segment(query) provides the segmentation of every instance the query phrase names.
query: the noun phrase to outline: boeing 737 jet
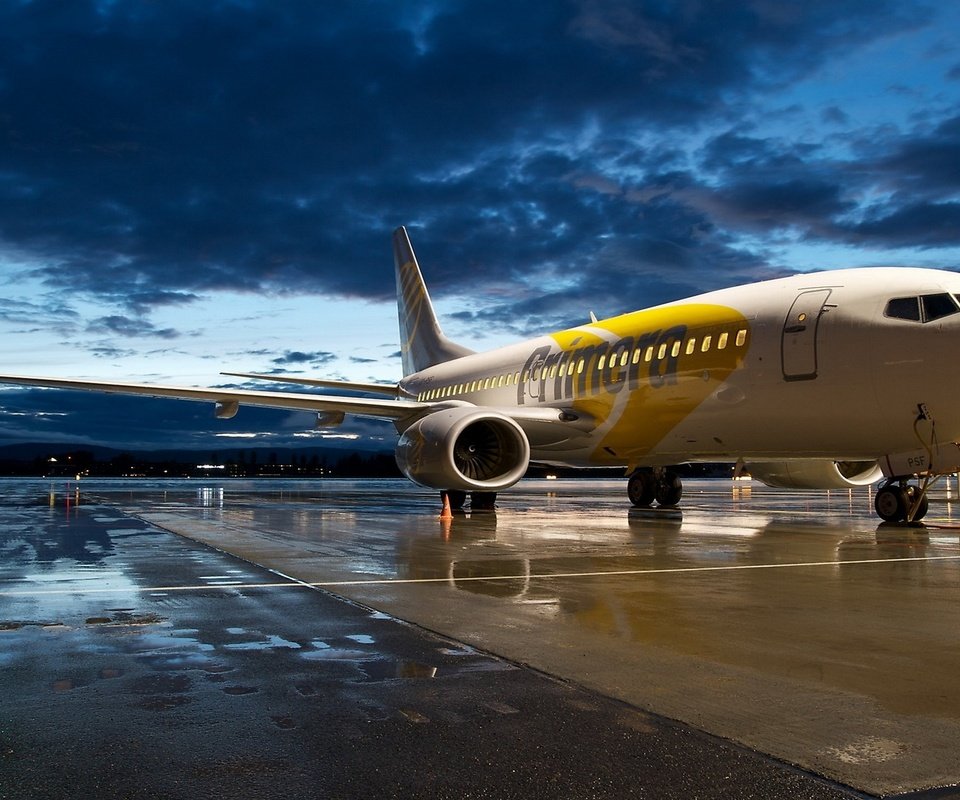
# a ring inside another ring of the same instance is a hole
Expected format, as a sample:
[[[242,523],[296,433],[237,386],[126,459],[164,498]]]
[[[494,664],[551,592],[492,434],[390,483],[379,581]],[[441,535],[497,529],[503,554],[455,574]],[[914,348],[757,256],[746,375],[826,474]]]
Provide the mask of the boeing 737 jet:
[[[960,464],[960,372],[955,365],[960,334],[960,275],[948,271],[908,268],[861,268],[811,273],[720,290],[564,330],[486,352],[474,352],[449,340],[442,332],[405,228],[393,235],[399,314],[403,378],[393,386],[238,373],[223,374],[352,392],[350,396],[218,388],[199,388],[3,375],[0,382],[213,402],[217,418],[233,417],[241,404],[316,411],[318,426],[337,426],[347,414],[391,420],[399,432],[396,461],[410,481],[441,492],[453,507],[491,508],[497,493],[519,482],[531,462],[582,467],[624,466],[628,474],[627,493],[634,506],[676,506],[682,497],[682,483],[670,465],[694,462],[730,462],[768,485],[809,489],[853,487],[881,482],[874,501],[878,514],[887,521],[918,520],[927,511],[926,487],[938,475],[957,471]]]

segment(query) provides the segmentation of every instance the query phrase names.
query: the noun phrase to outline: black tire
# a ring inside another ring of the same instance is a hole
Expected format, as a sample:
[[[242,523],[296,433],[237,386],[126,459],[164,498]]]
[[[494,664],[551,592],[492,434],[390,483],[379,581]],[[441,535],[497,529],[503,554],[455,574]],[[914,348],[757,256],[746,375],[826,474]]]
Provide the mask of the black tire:
[[[901,487],[894,485],[879,489],[875,498],[875,509],[877,513],[884,521],[891,522],[905,521],[907,514],[907,494]]]
[[[471,511],[495,511],[497,494],[496,492],[471,492]]]
[[[682,496],[682,482],[680,478],[676,473],[666,472],[657,483],[656,488],[656,500],[659,505],[665,507],[674,507],[678,505]]]
[[[455,490],[447,490],[446,494],[449,500],[451,510],[457,511],[458,510],[462,510],[467,498],[467,494],[465,491]]]
[[[649,507],[653,502],[656,496],[656,482],[652,473],[647,471],[633,473],[629,479],[627,489],[628,496],[633,506],[643,508]]]

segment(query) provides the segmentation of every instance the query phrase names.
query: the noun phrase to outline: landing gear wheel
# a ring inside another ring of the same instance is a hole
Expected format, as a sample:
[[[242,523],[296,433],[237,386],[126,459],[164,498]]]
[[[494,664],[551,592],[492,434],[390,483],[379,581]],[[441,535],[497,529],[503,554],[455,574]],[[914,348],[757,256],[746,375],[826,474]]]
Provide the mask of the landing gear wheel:
[[[643,508],[649,507],[657,496],[657,483],[653,474],[648,471],[639,471],[633,473],[629,479],[627,489],[628,496],[633,506]]]
[[[878,490],[875,500],[875,509],[877,513],[885,522],[898,522],[905,521],[907,517],[908,502],[907,493],[904,489],[897,485],[889,485]]]
[[[656,489],[656,498],[658,505],[666,507],[674,507],[679,503],[682,496],[682,482],[680,478],[676,473],[670,472],[666,472],[657,480]]]
[[[455,511],[462,510],[467,498],[467,493],[459,490],[446,490],[446,494],[450,504],[451,510]]]
[[[471,511],[495,511],[496,505],[497,492],[471,492]]]

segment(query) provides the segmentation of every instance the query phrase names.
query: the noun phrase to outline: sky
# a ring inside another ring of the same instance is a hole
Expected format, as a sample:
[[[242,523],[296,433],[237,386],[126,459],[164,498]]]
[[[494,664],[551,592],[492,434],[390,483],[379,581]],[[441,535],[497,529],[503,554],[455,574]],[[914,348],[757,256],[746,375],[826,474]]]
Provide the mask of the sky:
[[[476,350],[542,333],[714,289],[804,271],[870,265],[911,265],[960,270],[960,4],[897,0],[657,0],[555,0],[544,2],[249,0],[6,0],[0,11],[0,372],[197,385],[238,385],[218,373],[233,370],[394,382],[401,377],[390,232],[406,224],[447,336]],[[309,414],[243,409],[233,421],[215,420],[208,404],[0,387],[0,443],[61,441],[127,448],[273,446],[330,441],[390,442],[393,430],[386,424],[353,421],[333,433],[312,431]]]

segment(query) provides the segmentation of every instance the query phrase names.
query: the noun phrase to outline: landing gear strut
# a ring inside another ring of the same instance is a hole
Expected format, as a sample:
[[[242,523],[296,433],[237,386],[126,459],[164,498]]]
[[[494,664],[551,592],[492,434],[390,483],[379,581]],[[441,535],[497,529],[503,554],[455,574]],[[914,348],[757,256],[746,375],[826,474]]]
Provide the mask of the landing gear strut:
[[[637,470],[629,477],[627,491],[629,499],[634,506],[643,508],[649,507],[655,500],[660,507],[675,507],[680,501],[682,494],[682,481],[676,473],[659,468],[652,470]]]
[[[926,514],[930,505],[926,496],[927,483],[922,486],[908,484],[907,479],[903,478],[892,478],[880,486],[875,497],[875,509],[878,515],[886,522],[920,521]]]
[[[476,491],[469,494],[471,502],[470,509],[473,511],[494,511],[497,496],[497,492],[484,492]],[[459,490],[447,490],[441,492],[441,503],[443,504],[445,497],[448,502],[451,511],[463,511],[468,496],[467,492]]]

